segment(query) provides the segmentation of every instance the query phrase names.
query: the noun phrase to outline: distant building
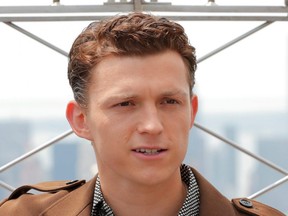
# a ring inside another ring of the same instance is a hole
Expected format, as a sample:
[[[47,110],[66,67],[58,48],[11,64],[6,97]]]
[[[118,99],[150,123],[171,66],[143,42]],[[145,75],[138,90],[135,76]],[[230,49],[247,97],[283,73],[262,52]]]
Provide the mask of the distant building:
[[[93,148],[90,143],[82,139],[76,139],[68,139],[64,141],[61,141],[52,147],[52,159],[53,165],[50,170],[51,174],[52,180],[80,179],[84,179],[88,180],[96,174],[95,170],[91,170],[96,163],[95,160],[94,152]]]
[[[0,166],[4,165],[25,153],[26,150],[31,137],[31,131],[30,124],[26,121],[5,121],[1,120],[0,123]],[[25,178],[26,172],[24,171],[23,164],[25,167],[25,163],[20,165],[16,165],[0,173],[0,179],[11,186],[16,187],[20,184],[23,178]],[[0,198],[6,197],[9,193],[6,189],[0,188]]]
[[[56,180],[77,179],[77,167],[79,159],[78,152],[79,152],[78,147],[78,145],[74,143],[68,143],[62,142],[53,146],[53,163],[54,165],[51,172],[52,172],[52,178]]]
[[[185,158],[184,163],[188,164],[196,168],[200,171],[204,172],[205,170],[205,163],[206,165],[205,156],[205,147],[204,138],[205,134],[194,127],[191,131],[190,134],[188,148],[187,153]]]
[[[258,144],[258,151],[259,155],[263,157],[286,170],[288,170],[288,162],[287,158],[288,148],[288,137],[279,138],[275,137],[269,138],[263,138],[259,139]],[[280,173],[265,165],[259,163],[255,168],[255,173],[251,181],[251,191],[256,192],[263,188],[267,187],[267,186],[272,184],[284,176],[284,175]],[[272,190],[258,198],[260,201],[268,204],[285,212],[288,211],[287,200],[288,188],[288,184],[284,183],[283,185]]]
[[[238,152],[230,146],[220,141],[218,141],[222,143],[215,150],[210,153],[209,178],[213,183],[225,196],[229,197],[233,197],[236,192],[237,194],[237,184],[236,179],[237,167],[236,169],[237,158],[236,156]],[[230,126],[225,126],[223,134],[224,137],[230,139],[228,140],[236,141],[236,135],[237,131],[234,126],[228,125]]]

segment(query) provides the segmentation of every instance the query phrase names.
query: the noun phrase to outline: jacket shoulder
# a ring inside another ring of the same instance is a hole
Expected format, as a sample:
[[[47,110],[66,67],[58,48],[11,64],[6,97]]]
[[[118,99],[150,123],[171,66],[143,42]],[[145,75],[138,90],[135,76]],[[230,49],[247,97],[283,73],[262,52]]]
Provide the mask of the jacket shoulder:
[[[251,199],[245,198],[236,198],[230,201],[224,196],[196,170],[191,167],[191,169],[195,176],[200,190],[200,215],[207,216],[205,215],[230,216],[272,216],[284,216],[286,215],[277,210],[271,207]]]
[[[85,183],[87,181],[83,180],[73,180],[71,181],[56,181],[44,182],[32,185],[24,185],[18,188],[12,192],[8,199],[8,200],[15,199],[33,189],[34,190],[41,192],[55,193],[56,192],[61,190],[65,190],[70,191],[75,189],[79,187]]]
[[[32,185],[24,185],[20,187],[13,191],[9,197],[0,202],[0,215],[38,215],[46,208],[50,206],[56,202],[60,200],[69,193],[74,190],[85,184],[86,180],[75,180],[73,181],[58,181],[44,182]],[[29,192],[31,189],[37,193],[35,195]]]
[[[286,215],[282,213],[274,208],[271,207],[262,203],[246,198],[234,198],[236,199],[232,199],[232,203],[237,210],[242,213],[244,213],[248,215],[258,216],[262,215],[260,216],[284,216]]]

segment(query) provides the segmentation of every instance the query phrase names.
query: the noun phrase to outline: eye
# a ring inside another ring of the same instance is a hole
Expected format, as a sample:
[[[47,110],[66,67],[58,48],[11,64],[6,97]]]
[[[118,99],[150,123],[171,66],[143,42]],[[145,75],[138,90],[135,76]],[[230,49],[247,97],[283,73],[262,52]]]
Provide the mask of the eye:
[[[165,99],[163,103],[164,104],[179,104],[179,102],[177,100],[173,99]]]
[[[116,105],[117,106],[125,107],[128,106],[133,106],[134,104],[130,101],[125,101],[123,102],[122,102]]]

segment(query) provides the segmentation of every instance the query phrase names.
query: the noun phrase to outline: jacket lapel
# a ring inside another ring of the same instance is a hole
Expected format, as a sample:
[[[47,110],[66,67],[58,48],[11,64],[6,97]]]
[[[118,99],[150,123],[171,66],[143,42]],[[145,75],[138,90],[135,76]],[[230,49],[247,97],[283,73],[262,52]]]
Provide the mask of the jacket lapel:
[[[233,206],[230,201],[226,198],[217,190],[202,176],[198,173],[195,169],[191,168],[194,174],[198,184],[200,192],[200,216],[206,216],[210,215],[217,216],[239,216],[244,214],[239,213],[234,210]]]

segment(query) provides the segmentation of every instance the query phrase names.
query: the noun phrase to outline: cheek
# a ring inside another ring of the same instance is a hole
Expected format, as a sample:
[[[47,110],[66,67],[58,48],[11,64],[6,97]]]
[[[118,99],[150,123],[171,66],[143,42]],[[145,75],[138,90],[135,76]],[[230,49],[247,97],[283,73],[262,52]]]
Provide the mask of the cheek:
[[[117,154],[117,150],[121,148],[122,149],[126,149],[128,145],[129,140],[131,136],[131,130],[123,124],[118,124],[106,122],[102,122],[102,124],[98,124],[93,127],[93,139],[95,143],[95,147],[98,151],[104,152],[108,152],[109,154],[113,154],[110,152],[114,152],[114,154]]]
[[[182,118],[178,118],[178,121],[173,122],[173,127],[171,127],[172,130],[168,133],[172,134],[174,141],[177,142],[178,145],[180,149],[179,150],[181,151],[186,149],[188,144],[189,134],[191,126],[190,128],[191,121],[187,115],[184,116],[184,115],[180,117]]]
[[[127,160],[129,156],[131,146],[129,140],[130,136],[128,134],[126,130],[122,130],[126,127],[112,125],[109,127],[101,127],[95,136],[95,140],[94,147],[98,166],[105,169],[105,168],[121,170],[121,167],[127,166]]]
[[[175,130],[179,132],[181,134],[185,134],[189,133],[189,131],[191,127],[191,115],[189,111],[185,111],[178,113],[177,119],[172,122],[174,124]]]

